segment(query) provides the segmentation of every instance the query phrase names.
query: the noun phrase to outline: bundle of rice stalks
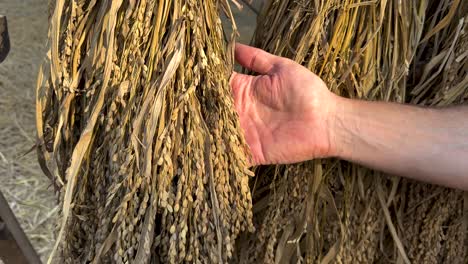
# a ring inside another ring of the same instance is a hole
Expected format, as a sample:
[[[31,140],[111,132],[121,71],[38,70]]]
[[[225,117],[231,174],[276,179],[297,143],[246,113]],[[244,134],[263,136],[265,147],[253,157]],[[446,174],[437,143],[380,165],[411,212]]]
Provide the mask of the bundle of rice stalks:
[[[246,234],[239,240],[237,257],[241,262],[290,263],[304,262],[309,263],[373,263],[466,263],[468,248],[468,195],[462,192],[410,181],[382,174],[347,162],[335,160],[317,160],[296,165],[264,167],[259,169],[257,178],[252,184],[254,220],[257,230],[257,234]],[[319,75],[333,92],[347,97],[374,100],[414,103],[422,105],[441,106],[461,103],[468,99],[468,54],[466,40],[468,36],[468,2],[455,0],[435,1],[424,0],[412,1],[384,0],[371,1],[351,0],[329,0],[325,1],[299,0],[272,1],[267,1],[259,20],[254,45],[277,55],[291,58]]]
[[[431,1],[428,6],[424,32],[425,36],[419,45],[417,54],[414,59],[410,71],[407,102],[423,105],[442,107],[465,103],[468,99],[468,3],[464,1]],[[404,216],[401,220],[403,230],[405,230],[404,237],[408,242],[407,247],[409,257],[416,263],[466,263],[468,259],[468,193],[415,183],[407,182],[406,201],[402,202],[400,206],[405,206]]]
[[[226,0],[207,0],[202,3],[192,0],[97,1],[93,0],[66,1],[56,0],[51,6],[48,54],[39,74],[37,93],[37,120],[39,157],[43,170],[52,178],[57,189],[62,210],[57,242],[49,262],[83,263],[87,262],[146,263],[150,261],[174,262],[218,263],[225,262],[233,254],[234,242],[241,231],[253,229],[249,184],[250,172],[247,168],[246,147],[232,102],[228,81],[232,72],[232,46],[226,48],[219,13],[220,9],[232,16]]]

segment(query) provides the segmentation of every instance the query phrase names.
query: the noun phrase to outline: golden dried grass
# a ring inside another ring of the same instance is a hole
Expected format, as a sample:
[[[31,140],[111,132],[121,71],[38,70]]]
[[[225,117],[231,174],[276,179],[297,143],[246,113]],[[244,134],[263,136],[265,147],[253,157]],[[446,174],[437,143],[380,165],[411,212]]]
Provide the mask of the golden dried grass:
[[[58,190],[62,209],[58,240],[48,262],[82,263],[86,262],[147,263],[151,260],[159,260],[165,263],[192,262],[225,262],[233,254],[234,244],[240,231],[252,230],[251,198],[248,184],[250,172],[247,167],[246,147],[230,95],[229,80],[233,65],[232,46],[226,46],[219,16],[220,9],[232,18],[227,0],[207,0],[201,4],[194,0],[102,1],[72,1],[56,0],[52,7],[49,35],[49,52],[39,74],[36,105],[40,161],[44,170],[53,180]]]

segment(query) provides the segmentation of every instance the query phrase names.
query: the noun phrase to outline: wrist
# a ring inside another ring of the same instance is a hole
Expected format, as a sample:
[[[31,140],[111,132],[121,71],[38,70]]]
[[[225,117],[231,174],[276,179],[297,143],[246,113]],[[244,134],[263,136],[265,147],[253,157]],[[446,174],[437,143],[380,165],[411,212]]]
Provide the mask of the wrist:
[[[349,159],[352,151],[351,150],[352,145],[351,141],[351,137],[348,131],[350,131],[349,127],[354,125],[355,118],[347,117],[347,115],[352,115],[353,103],[354,103],[352,99],[349,99],[333,94],[334,98],[333,99],[334,105],[329,115],[328,122],[328,131],[330,148],[329,157],[335,157],[343,159]]]

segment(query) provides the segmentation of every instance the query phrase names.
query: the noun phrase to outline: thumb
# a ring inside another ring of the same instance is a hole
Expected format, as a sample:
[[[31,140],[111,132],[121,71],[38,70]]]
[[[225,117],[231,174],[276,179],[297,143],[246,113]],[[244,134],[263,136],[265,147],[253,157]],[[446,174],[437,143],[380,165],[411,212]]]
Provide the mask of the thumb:
[[[235,47],[235,58],[238,63],[242,66],[249,70],[262,74],[268,74],[274,66],[276,64],[281,61],[281,58],[260,49],[238,43],[237,43]]]

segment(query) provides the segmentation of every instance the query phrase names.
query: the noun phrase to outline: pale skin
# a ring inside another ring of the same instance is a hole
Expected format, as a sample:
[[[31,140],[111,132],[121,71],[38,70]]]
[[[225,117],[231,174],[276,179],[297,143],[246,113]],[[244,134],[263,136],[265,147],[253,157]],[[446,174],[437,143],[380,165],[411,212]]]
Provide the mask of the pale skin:
[[[253,165],[280,164],[290,164],[318,158],[336,157],[358,163],[388,173],[426,182],[468,191],[468,106],[462,106],[447,108],[423,108],[414,106],[380,102],[369,102],[344,98],[331,93],[323,81],[309,70],[290,60],[272,55],[264,51],[237,43],[235,53],[237,63],[259,74],[255,76],[246,75],[234,72],[231,78],[231,86],[237,112],[251,152]]]

